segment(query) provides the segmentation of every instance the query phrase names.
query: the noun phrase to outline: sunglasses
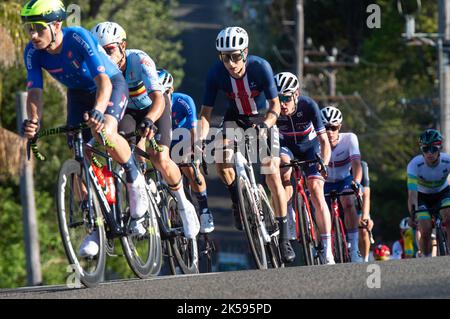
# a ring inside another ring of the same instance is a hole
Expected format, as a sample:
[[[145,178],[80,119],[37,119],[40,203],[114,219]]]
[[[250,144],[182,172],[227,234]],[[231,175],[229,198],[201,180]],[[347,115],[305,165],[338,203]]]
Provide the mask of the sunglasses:
[[[324,127],[327,129],[325,130],[330,131],[335,131],[339,130],[339,126],[333,126],[329,125]]]
[[[32,33],[34,32],[41,33],[47,28],[47,24],[45,23],[35,22],[33,23],[29,22],[31,23],[26,23],[24,24],[24,28],[27,33]]]
[[[219,54],[219,58],[222,62],[227,63],[228,63],[231,61],[235,63],[236,62],[241,61],[244,57],[243,51],[239,53],[227,54],[221,53]]]
[[[431,153],[433,154],[439,151],[440,151],[441,147],[436,146],[432,145],[423,145],[425,146],[421,146],[420,148],[423,153]]]
[[[110,55],[120,46],[116,45],[107,45],[109,46],[105,46],[103,47],[107,54]]]
[[[281,103],[287,103],[292,101],[293,99],[293,95],[278,95],[279,99]]]

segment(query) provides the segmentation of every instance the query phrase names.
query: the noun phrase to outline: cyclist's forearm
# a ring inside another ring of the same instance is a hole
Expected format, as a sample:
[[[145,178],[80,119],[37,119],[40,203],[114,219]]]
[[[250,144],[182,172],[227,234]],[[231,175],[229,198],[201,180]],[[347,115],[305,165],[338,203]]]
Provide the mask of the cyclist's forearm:
[[[202,108],[200,112],[200,139],[202,140],[206,140],[209,130],[212,111],[212,107],[206,106],[202,106]]]
[[[359,183],[361,183],[362,177],[362,168],[360,159],[353,159],[351,165],[352,165],[353,179]]]
[[[362,217],[363,220],[369,219],[370,209],[370,189],[369,187],[365,187],[364,189],[363,198]]]
[[[159,120],[159,119],[162,115],[164,112],[166,106],[164,96],[158,91],[157,93],[156,91],[149,94],[150,97],[152,101],[152,104],[149,111],[146,116],[147,118],[151,119],[154,123]]]
[[[418,195],[417,191],[409,190],[408,191],[408,209],[410,213],[411,214],[412,214],[414,210],[418,208],[417,199],[418,199]]]
[[[276,124],[279,115],[281,110],[278,98],[275,99],[269,100],[269,109],[266,114],[264,120],[264,124],[265,122],[268,127],[271,127]]]
[[[96,103],[94,107],[97,110],[103,113],[105,112],[111,97],[112,89],[112,84],[109,78],[106,74],[100,74],[94,78],[94,80],[96,84],[97,89],[96,96]]]
[[[325,165],[328,165],[331,157],[331,147],[327,136],[326,133],[319,135],[319,140],[321,148],[321,154],[323,161]]]
[[[28,91],[27,102],[27,112],[28,120],[31,120],[35,122],[38,122],[41,118],[42,117],[43,105],[42,90],[40,89],[33,89]]]

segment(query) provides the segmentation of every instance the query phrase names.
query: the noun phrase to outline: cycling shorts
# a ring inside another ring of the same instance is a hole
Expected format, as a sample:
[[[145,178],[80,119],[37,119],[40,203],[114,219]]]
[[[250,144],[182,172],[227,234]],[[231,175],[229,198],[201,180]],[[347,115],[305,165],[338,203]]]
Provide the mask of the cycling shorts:
[[[427,210],[430,208],[436,207],[439,202],[439,207],[446,206],[450,206],[450,187],[446,187],[445,189],[438,193],[431,194],[427,194],[418,192],[418,210]],[[416,213],[416,220],[431,220],[431,214],[427,211],[423,211],[425,212],[420,212]]]
[[[281,147],[280,155],[286,157],[290,160],[295,158],[296,159],[302,161],[314,160],[316,158],[316,154],[320,152],[320,147],[319,143],[314,143],[313,146],[308,149],[304,152],[299,152],[293,147],[289,147],[285,146]],[[305,169],[305,173],[308,179],[323,179],[318,169],[317,163],[308,163],[310,164],[305,164],[304,169]]]

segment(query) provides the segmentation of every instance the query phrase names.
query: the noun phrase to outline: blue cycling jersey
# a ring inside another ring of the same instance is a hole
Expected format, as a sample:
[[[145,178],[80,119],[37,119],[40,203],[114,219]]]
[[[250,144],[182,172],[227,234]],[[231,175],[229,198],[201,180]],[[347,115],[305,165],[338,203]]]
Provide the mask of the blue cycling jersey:
[[[227,70],[222,62],[218,61],[209,71],[206,83],[206,89],[203,101],[204,106],[214,107],[216,97],[219,90],[224,91],[229,100],[230,107],[236,112],[241,115],[254,115],[259,114],[261,110],[266,110],[268,107],[267,99],[274,99],[277,95],[277,88],[273,76],[273,72],[269,63],[260,57],[248,55],[246,63],[246,73],[242,78],[238,79],[232,77]]]
[[[57,54],[51,54],[44,50],[36,50],[31,42],[27,46],[24,53],[24,59],[28,74],[27,79],[28,83],[27,85],[28,89],[37,88],[43,88],[43,82],[42,69],[45,69],[54,78],[70,89],[82,89],[91,91],[96,89],[96,85],[93,79],[100,74],[107,74],[110,78],[121,73],[116,65],[111,61],[106,53],[91,33],[82,27],[68,27],[62,29],[63,35],[63,42],[61,52]]]
[[[185,128],[190,130],[197,126],[197,115],[195,103],[191,97],[187,95],[182,93],[174,92],[172,95],[172,129],[174,130],[178,128]]]
[[[279,128],[281,145],[289,147],[294,152],[294,148],[301,152],[305,151],[312,147],[317,141],[317,134],[321,134],[325,133],[325,128],[321,116],[320,110],[316,102],[308,96],[300,96],[297,102],[296,110],[290,116],[280,116],[277,121],[277,125]]]

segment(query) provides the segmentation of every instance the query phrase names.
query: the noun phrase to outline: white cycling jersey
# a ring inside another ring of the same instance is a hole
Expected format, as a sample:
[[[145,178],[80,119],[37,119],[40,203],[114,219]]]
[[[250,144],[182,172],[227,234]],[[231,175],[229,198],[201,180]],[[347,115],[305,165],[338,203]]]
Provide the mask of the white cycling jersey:
[[[427,194],[431,194],[438,193],[443,190],[448,186],[448,176],[450,172],[450,155],[446,153],[440,153],[439,163],[433,167],[428,166],[425,162],[423,155],[418,155],[410,161],[407,167],[407,172],[408,178],[407,180],[408,190],[416,191]]]
[[[343,180],[350,175],[351,165],[352,160],[361,158],[358,140],[357,136],[353,133],[340,133],[338,143],[334,149],[332,149],[331,159],[330,159],[327,182],[333,183],[338,182]]]
[[[148,94],[155,91],[159,91],[163,92],[163,88],[159,82],[156,67],[154,62],[144,51],[133,49],[126,50],[126,69],[124,75],[129,88],[130,103],[128,104],[128,108],[140,110],[149,107],[152,103],[152,102]]]

